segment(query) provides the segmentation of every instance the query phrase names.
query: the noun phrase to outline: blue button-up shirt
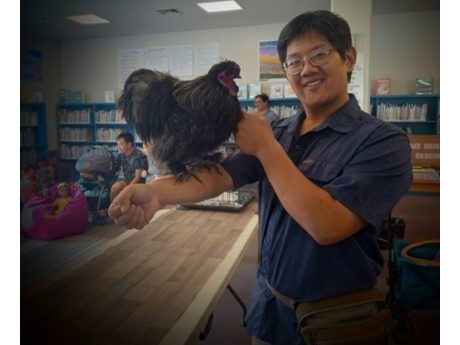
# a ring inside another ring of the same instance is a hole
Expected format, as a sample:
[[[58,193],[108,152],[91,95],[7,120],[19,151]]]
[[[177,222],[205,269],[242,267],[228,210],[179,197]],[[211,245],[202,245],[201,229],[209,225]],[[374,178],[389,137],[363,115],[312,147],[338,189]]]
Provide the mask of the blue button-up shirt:
[[[322,124],[301,136],[298,131],[306,115],[302,108],[293,115],[272,124],[274,134],[293,162],[304,175],[318,186],[326,190],[338,201],[367,221],[369,225],[349,238],[329,246],[320,245],[287,213],[278,199],[260,163],[257,158],[236,152],[223,162],[223,166],[233,179],[235,189],[254,181],[259,181],[259,264],[250,307],[247,317],[247,326],[250,333],[258,338],[277,345],[292,345],[300,342],[294,311],[275,298],[267,288],[265,281],[269,282],[275,289],[297,301],[312,301],[374,286],[384,263],[376,239],[393,207],[408,190],[412,180],[410,149],[408,139],[404,132],[392,124],[386,123],[362,111],[354,96],[350,95],[350,101],[335,112]]]

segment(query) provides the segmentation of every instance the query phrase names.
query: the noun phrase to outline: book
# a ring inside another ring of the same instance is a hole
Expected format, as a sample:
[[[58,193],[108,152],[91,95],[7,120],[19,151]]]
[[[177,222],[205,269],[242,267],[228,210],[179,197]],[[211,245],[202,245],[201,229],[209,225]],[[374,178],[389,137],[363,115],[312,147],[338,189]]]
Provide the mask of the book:
[[[261,94],[262,87],[260,83],[252,83],[250,84],[249,85],[249,97],[250,99],[254,99],[257,95]]]
[[[283,84],[271,84],[271,90],[270,97],[273,98],[283,98],[284,94],[284,89]]]
[[[377,80],[376,91],[376,95],[390,95],[391,89],[391,79],[389,78],[378,78]]]
[[[38,90],[34,91],[32,91],[31,96],[31,101],[34,102],[42,102],[44,101],[43,92],[44,91]]]
[[[287,98],[296,98],[296,96],[290,84],[285,84],[284,87],[284,97]]]
[[[105,91],[105,102],[108,103],[115,103],[115,95],[114,91]]]
[[[247,91],[247,84],[238,84],[239,92],[238,90],[237,98],[241,100],[246,100],[248,96]]]
[[[65,88],[61,88],[60,90],[59,97],[59,102],[62,103],[69,103],[71,99],[71,97],[70,90]]]
[[[85,101],[85,96],[83,91],[81,90],[77,90],[75,91],[74,92],[74,102],[77,103],[84,103]]]
[[[417,78],[416,80],[415,89],[415,93],[423,95],[424,94],[432,94],[433,92],[433,79],[431,78]]]
[[[421,167],[413,166],[412,170],[413,172],[413,179],[416,180],[432,180],[439,181],[440,177],[439,172],[432,168],[426,167]]]

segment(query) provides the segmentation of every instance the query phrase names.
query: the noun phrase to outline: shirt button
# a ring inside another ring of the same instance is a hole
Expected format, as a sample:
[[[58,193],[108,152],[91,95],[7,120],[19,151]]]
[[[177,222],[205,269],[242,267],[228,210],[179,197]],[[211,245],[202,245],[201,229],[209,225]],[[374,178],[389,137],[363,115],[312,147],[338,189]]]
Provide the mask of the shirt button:
[[[271,293],[269,289],[266,289],[265,292],[265,296],[267,297],[271,297],[272,294]]]
[[[296,144],[295,147],[296,150],[300,150],[301,146],[298,144]]]

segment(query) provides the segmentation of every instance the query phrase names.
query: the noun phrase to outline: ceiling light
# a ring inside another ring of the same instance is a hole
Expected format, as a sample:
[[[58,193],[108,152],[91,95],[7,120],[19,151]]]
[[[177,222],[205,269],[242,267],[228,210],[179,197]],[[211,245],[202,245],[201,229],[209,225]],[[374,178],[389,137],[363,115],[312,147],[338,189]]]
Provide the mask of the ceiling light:
[[[232,0],[233,1],[217,1],[213,2],[197,3],[198,7],[199,6],[207,12],[209,13],[220,12],[229,11],[242,10],[242,8],[237,2]]]
[[[98,16],[91,14],[87,15],[71,16],[66,17],[66,19],[76,22],[83,25],[102,24],[109,23],[111,22],[107,20]]]

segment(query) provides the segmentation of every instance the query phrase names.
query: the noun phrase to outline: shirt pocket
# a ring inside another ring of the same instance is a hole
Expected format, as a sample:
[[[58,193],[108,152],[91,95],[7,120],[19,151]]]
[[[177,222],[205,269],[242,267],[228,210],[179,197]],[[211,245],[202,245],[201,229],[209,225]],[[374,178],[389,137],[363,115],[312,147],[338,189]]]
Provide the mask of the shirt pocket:
[[[307,159],[302,162],[298,168],[307,178],[311,180],[316,184],[321,186],[329,183],[335,178],[340,175],[343,167],[335,162],[322,161],[320,160]]]

